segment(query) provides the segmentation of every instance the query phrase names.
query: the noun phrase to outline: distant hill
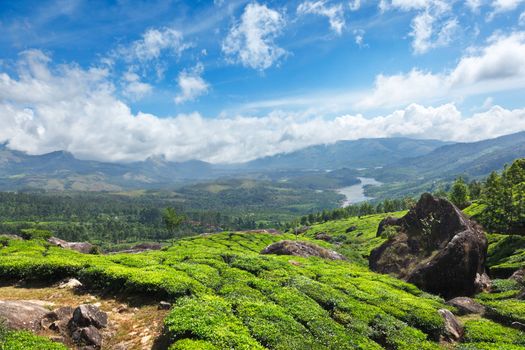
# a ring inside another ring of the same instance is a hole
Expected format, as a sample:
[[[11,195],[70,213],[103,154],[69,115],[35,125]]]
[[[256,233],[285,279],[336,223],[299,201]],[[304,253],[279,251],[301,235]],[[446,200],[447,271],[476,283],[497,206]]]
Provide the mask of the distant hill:
[[[421,140],[398,137],[393,138],[382,138],[339,141],[333,144],[311,146],[294,152],[275,155],[254,160],[243,165],[249,169],[263,169],[267,170],[282,169],[322,169],[363,168],[383,166],[397,160],[409,157],[415,157],[427,154],[440,147],[452,143],[435,140]]]
[[[60,151],[39,155],[29,155],[23,152],[8,149],[5,145],[0,145],[0,190],[17,190],[29,188],[35,188],[47,190],[73,190],[106,191],[135,188],[155,188],[168,187],[191,180],[208,179],[214,177],[211,164],[199,161],[175,162],[169,162],[162,158],[151,158],[144,161],[124,164],[102,162],[76,159],[71,153]]]
[[[456,177],[461,175],[471,179],[486,177],[491,171],[501,170],[505,164],[510,164],[515,159],[525,157],[525,131],[492,139],[469,143],[457,143],[440,147],[425,155],[399,160],[382,169],[370,170],[367,175],[374,177],[380,181],[388,184],[381,188],[370,189],[374,196],[391,197],[416,194],[426,191],[432,190],[435,185],[441,181],[451,181]]]

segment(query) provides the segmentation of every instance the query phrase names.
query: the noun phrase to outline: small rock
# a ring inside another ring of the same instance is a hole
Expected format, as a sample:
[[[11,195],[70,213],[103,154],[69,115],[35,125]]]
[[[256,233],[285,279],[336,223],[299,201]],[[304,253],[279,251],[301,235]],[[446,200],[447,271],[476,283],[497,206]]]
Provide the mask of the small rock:
[[[516,281],[521,284],[525,285],[525,267],[514,272],[512,275],[509,279],[512,279]]]
[[[516,297],[516,299],[521,300],[525,300],[525,288],[521,290]]]
[[[82,287],[82,283],[76,279],[72,278],[66,281],[65,281],[58,286],[58,288],[63,289],[73,289]]]
[[[75,327],[79,328],[84,327],[88,327],[92,325],[99,329],[107,327],[108,319],[107,314],[101,311],[97,306],[88,304],[78,306],[76,309],[75,308],[71,322]]]
[[[475,287],[476,293],[486,292],[490,292],[492,284],[490,278],[487,273],[483,272],[484,273],[477,273],[476,276],[474,283]]]
[[[97,349],[100,349],[102,342],[102,336],[100,332],[96,327],[92,326],[87,327],[79,328],[75,330],[72,334],[72,338],[75,343],[84,345],[93,346]]]
[[[349,233],[356,230],[358,228],[355,226],[351,226],[349,227],[344,231],[347,233]]]
[[[332,237],[326,233],[324,232],[320,232],[315,235],[315,239],[320,240],[326,241],[329,242],[332,240]]]
[[[314,256],[334,260],[347,260],[344,256],[336,252],[319,246],[309,242],[304,241],[300,241],[282,240],[284,241],[277,242],[270,245],[261,251],[261,255],[262,254],[291,255],[305,257],[309,257]]]
[[[467,297],[457,297],[447,301],[447,304],[456,307],[459,315],[476,314],[484,315],[485,311],[485,307],[472,299]]]
[[[458,341],[462,338],[463,334],[463,328],[455,317],[449,310],[445,309],[439,309],[438,312],[443,317],[444,321],[445,330],[444,339],[448,341]]]
[[[124,313],[128,311],[128,309],[127,305],[122,304],[118,306],[116,310],[119,313]]]
[[[163,301],[161,301],[158,306],[158,309],[161,310],[169,310],[171,307],[171,303]]]
[[[512,321],[511,326],[518,329],[522,331],[525,331],[525,324],[515,321],[517,322],[513,322]]]
[[[299,262],[295,260],[290,260],[288,261],[291,265],[296,266],[300,266],[303,265]]]

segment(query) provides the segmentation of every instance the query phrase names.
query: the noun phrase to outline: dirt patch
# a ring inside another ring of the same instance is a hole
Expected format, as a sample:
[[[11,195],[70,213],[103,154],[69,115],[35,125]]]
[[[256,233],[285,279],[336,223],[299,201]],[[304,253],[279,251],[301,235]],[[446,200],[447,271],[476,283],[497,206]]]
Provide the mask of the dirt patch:
[[[86,292],[80,292],[56,287],[26,286],[21,287],[11,286],[0,286],[0,300],[36,300],[47,306],[50,310],[65,306],[75,307],[81,304],[96,304],[100,309],[108,314],[109,326],[103,333],[103,349],[151,349],[156,339],[162,332],[163,321],[169,310],[158,310],[157,303],[153,304],[144,303],[137,299],[121,300],[105,296],[101,296]],[[37,332],[41,335],[52,338],[58,334],[48,329]]]

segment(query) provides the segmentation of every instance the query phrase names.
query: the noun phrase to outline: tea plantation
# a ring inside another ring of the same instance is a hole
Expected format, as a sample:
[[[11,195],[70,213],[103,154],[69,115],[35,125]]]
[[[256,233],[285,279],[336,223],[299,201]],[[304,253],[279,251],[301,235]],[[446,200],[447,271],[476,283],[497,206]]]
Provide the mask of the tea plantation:
[[[55,247],[38,240],[27,241],[4,239],[0,242],[0,279],[16,281],[21,279],[53,282],[68,277],[75,277],[94,289],[119,294],[141,294],[156,300],[169,300],[174,304],[164,323],[170,349],[419,349],[457,348],[462,349],[525,349],[525,334],[504,324],[509,317],[525,321],[524,303],[512,298],[517,292],[517,287],[502,280],[496,293],[479,295],[477,299],[489,308],[491,319],[471,318],[464,320],[466,331],[464,343],[454,345],[438,342],[444,331],[444,322],[436,310],[448,307],[441,298],[422,292],[412,285],[386,275],[371,272],[365,265],[365,256],[384,239],[375,237],[378,222],[386,215],[373,215],[315,225],[302,235],[254,233],[223,233],[178,240],[162,250],[137,254],[87,255]],[[320,241],[314,243],[339,251],[348,257],[349,261],[337,261],[291,256],[260,255],[260,251],[271,243],[286,239],[312,240],[319,231],[334,236],[335,243]],[[21,349],[35,339],[24,339],[24,335],[10,334],[18,344],[4,349]],[[42,349],[61,349],[46,345]],[[357,226],[346,233],[349,226]]]

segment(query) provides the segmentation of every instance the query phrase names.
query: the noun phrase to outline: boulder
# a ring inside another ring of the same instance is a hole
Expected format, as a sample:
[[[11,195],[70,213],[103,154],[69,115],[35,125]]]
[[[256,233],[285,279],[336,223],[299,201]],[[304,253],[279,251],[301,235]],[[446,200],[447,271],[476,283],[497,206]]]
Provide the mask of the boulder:
[[[93,326],[99,329],[107,327],[108,321],[108,317],[106,313],[101,311],[97,306],[89,304],[84,304],[79,306],[74,310],[72,318],[70,322],[70,328],[79,328]]]
[[[443,340],[448,341],[458,341],[462,338],[464,331],[463,327],[456,318],[449,310],[445,309],[439,309],[438,312],[444,319],[444,326],[445,332],[443,335]]]
[[[511,279],[512,279],[523,285],[525,285],[525,268],[522,268],[514,272],[510,278]]]
[[[330,242],[332,240],[332,236],[331,236],[324,232],[320,232],[315,235],[315,239],[320,240],[327,241],[325,242]]]
[[[158,309],[161,310],[169,310],[171,307],[171,303],[165,301],[161,301],[158,306]]]
[[[369,266],[373,271],[390,274],[414,284],[425,291],[440,295],[447,299],[459,296],[467,296],[472,295],[483,286],[479,285],[487,282],[488,277],[485,273],[485,263],[487,251],[487,240],[479,225],[469,219],[455,206],[446,199],[437,198],[427,193],[422,195],[416,206],[411,209],[404,217],[393,221],[399,227],[398,234],[370,253]],[[383,228],[386,223],[385,218]]]
[[[33,331],[41,329],[41,321],[50,311],[41,305],[30,301],[8,301],[0,300],[0,319],[5,319],[7,328],[14,330],[29,330]]]
[[[445,302],[449,305],[456,307],[459,315],[476,314],[484,315],[485,311],[485,307],[474,300],[468,297],[457,297]]]
[[[336,252],[319,246],[312,243],[303,241],[299,241],[283,240],[284,241],[277,242],[270,245],[261,251],[261,255],[262,254],[291,255],[305,257],[309,257],[314,256],[334,260],[347,260],[344,256]]]
[[[67,306],[65,307],[61,307],[52,311],[47,314],[41,322],[42,327],[52,330],[64,336],[68,336],[68,325],[73,315],[74,309],[71,307]]]
[[[100,332],[96,327],[92,326],[85,327],[79,328],[72,332],[72,339],[76,344],[81,345],[85,345],[89,346],[89,349],[100,349],[102,344],[102,336]]]
[[[74,250],[80,252],[80,253],[89,254],[93,252],[95,248],[95,246],[90,243],[86,242],[68,242],[64,240],[54,237],[52,237],[47,240],[49,243],[62,248]]]

